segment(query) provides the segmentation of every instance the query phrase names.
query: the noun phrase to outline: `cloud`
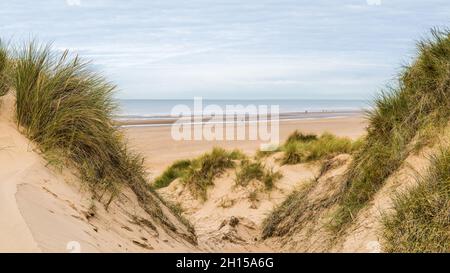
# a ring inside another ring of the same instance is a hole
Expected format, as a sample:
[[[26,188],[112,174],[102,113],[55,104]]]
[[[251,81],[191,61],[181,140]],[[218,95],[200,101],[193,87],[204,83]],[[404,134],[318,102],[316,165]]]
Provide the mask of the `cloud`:
[[[3,37],[35,37],[44,42],[52,41],[58,49],[70,48],[86,59],[91,59],[93,64],[121,87],[121,98],[173,98],[200,95],[206,97],[238,96],[243,98],[279,96],[294,97],[313,90],[316,97],[339,98],[346,94],[357,94],[369,96],[397,73],[404,60],[415,53],[414,48],[415,41],[424,35],[431,27],[448,25],[449,0],[414,1],[402,0],[344,0],[340,1],[324,0],[311,1],[289,0],[226,0],[192,0],[188,3],[181,0],[135,0],[131,1],[115,0],[66,0],[59,5],[53,5],[51,1],[22,0],[18,1],[0,1],[0,32]],[[84,7],[72,12],[78,6]]]

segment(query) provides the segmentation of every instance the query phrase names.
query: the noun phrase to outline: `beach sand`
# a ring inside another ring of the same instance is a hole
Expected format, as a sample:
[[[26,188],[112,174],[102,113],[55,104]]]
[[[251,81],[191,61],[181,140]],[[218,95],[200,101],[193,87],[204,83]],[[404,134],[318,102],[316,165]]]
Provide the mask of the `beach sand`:
[[[131,148],[143,155],[145,158],[145,163],[152,176],[158,175],[167,167],[176,160],[192,158],[209,151],[214,147],[221,147],[227,149],[238,149],[250,155],[254,154],[260,147],[262,141],[243,140],[225,141],[208,141],[204,140],[196,141],[177,141],[172,139],[171,134],[171,127],[167,126],[159,127],[147,127],[128,127],[122,129],[129,141]],[[284,121],[280,121],[280,142],[282,143],[293,131],[298,130],[302,132],[320,134],[327,132],[355,139],[363,135],[365,131],[367,123],[362,114],[345,117],[307,119]]]

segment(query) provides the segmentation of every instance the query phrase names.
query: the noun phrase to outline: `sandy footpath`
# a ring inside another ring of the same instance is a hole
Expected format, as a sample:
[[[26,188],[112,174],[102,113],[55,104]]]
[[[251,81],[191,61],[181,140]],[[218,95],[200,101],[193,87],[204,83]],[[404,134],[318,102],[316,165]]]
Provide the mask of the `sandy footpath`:
[[[149,168],[153,175],[157,175],[175,160],[179,159],[192,158],[210,150],[214,147],[222,147],[226,149],[239,149],[248,154],[254,154],[260,147],[261,141],[242,140],[226,141],[208,141],[204,140],[200,141],[176,141],[171,138],[171,127],[130,127],[123,129],[130,143],[131,147],[140,153],[145,157],[146,166]],[[367,123],[363,116],[353,116],[351,117],[323,118],[317,119],[310,119],[280,122],[280,139],[282,143],[293,131],[298,130],[303,132],[320,134],[325,132],[329,132],[337,135],[349,137],[354,139],[364,135]]]

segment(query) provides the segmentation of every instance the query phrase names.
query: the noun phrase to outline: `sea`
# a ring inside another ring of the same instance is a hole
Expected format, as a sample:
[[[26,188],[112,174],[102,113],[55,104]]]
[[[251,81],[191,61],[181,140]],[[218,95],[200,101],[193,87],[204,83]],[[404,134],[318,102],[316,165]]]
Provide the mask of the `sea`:
[[[202,108],[213,105],[220,107],[225,110],[228,105],[241,105],[245,107],[251,105],[257,106],[265,105],[269,107],[275,105],[279,107],[279,111],[280,119],[288,119],[293,120],[300,119],[323,118],[329,118],[346,116],[360,114],[365,110],[370,108],[369,102],[364,100],[315,100],[293,99],[250,100],[224,100],[202,99]],[[115,118],[118,120],[138,120],[147,121],[145,126],[152,126],[150,121],[169,120],[174,118],[171,114],[174,107],[182,105],[191,109],[193,115],[198,115],[202,114],[194,111],[194,100],[175,99],[138,99],[129,99],[127,100],[119,100],[119,111]],[[159,122],[154,126],[166,125]]]
[[[245,106],[250,105],[278,105],[281,113],[301,113],[308,112],[312,113],[323,112],[338,112],[361,111],[369,107],[368,101],[362,100],[314,100],[285,99],[281,100],[202,100],[203,107],[210,105],[216,105],[224,109],[228,105],[241,105]],[[154,99],[156,100],[144,99],[138,100],[133,99],[131,100],[119,100],[120,107],[118,117],[121,118],[164,118],[170,116],[172,109],[178,105],[185,105],[194,110],[194,100],[170,100]]]

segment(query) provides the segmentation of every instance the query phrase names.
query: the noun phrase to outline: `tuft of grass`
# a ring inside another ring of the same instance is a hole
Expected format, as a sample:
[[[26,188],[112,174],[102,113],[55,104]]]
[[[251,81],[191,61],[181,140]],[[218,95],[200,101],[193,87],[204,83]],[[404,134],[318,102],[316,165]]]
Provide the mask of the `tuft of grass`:
[[[433,132],[433,128],[442,128],[447,125],[450,114],[450,99],[448,95],[450,91],[450,35],[448,31],[432,30],[432,38],[418,43],[418,59],[410,66],[405,67],[404,71],[399,78],[398,86],[390,88],[379,95],[372,110],[367,113],[369,124],[367,137],[355,157],[350,169],[346,188],[340,202],[340,206],[333,218],[331,226],[334,231],[342,230],[357,214],[367,203],[383,184],[386,179],[399,168],[406,157],[413,151],[428,143],[429,132]]]
[[[278,147],[274,149],[269,151],[265,150],[258,150],[255,155],[255,159],[262,159],[267,157],[271,155],[280,151],[280,147]]]
[[[417,186],[408,192],[399,194],[394,201],[393,214],[388,214],[383,217],[383,232],[384,242],[383,247],[386,252],[450,252],[450,219],[449,215],[450,209],[450,147],[441,151],[441,153],[433,158],[431,166],[427,174],[419,179]]]
[[[272,168],[267,170],[266,170],[262,179],[262,181],[264,185],[266,190],[272,190],[276,182],[282,178],[283,178],[283,175],[278,171],[274,171],[274,169]]]
[[[263,178],[265,171],[264,173],[264,168],[263,164],[259,161],[251,162],[253,161],[247,160],[243,160],[240,165],[240,167],[238,171],[236,171],[236,175],[235,180],[236,185],[243,186],[243,187],[247,186],[249,182],[255,179],[256,180],[260,180]]]
[[[255,190],[251,192],[248,195],[248,197],[249,201],[253,203],[258,202],[258,191]]]
[[[155,180],[152,185],[155,189],[166,187],[173,181],[178,178],[183,176],[187,169],[192,163],[190,160],[179,160],[174,163],[164,171],[162,175],[155,179]]]
[[[284,155],[282,159],[282,164],[297,164],[321,159],[343,153],[350,153],[355,150],[355,147],[350,139],[346,138],[337,137],[329,133],[325,133],[319,137],[312,135],[303,135],[296,131],[287,141],[284,146]]]
[[[242,153],[236,150],[229,152],[220,148],[214,148],[211,153],[207,153],[192,161],[192,163],[187,167],[185,172],[181,179],[189,188],[194,195],[200,197],[205,201],[207,198],[207,188],[214,184],[214,179],[218,177],[225,172],[226,169],[233,168],[236,166],[234,161],[245,157]]]
[[[276,182],[283,177],[281,173],[272,169],[268,169],[259,161],[255,161],[253,162],[247,159],[248,160],[242,160],[239,169],[236,173],[235,181],[236,185],[245,187],[253,180],[257,180],[263,182],[266,190],[271,190]]]
[[[8,63],[8,57],[7,50],[5,49],[0,40],[0,96],[1,96],[5,95],[8,91],[9,88],[6,75],[6,71]]]
[[[304,134],[297,130],[295,130],[288,138],[286,141],[286,143],[295,142],[308,142],[313,141],[318,139],[317,135],[313,134]]]

